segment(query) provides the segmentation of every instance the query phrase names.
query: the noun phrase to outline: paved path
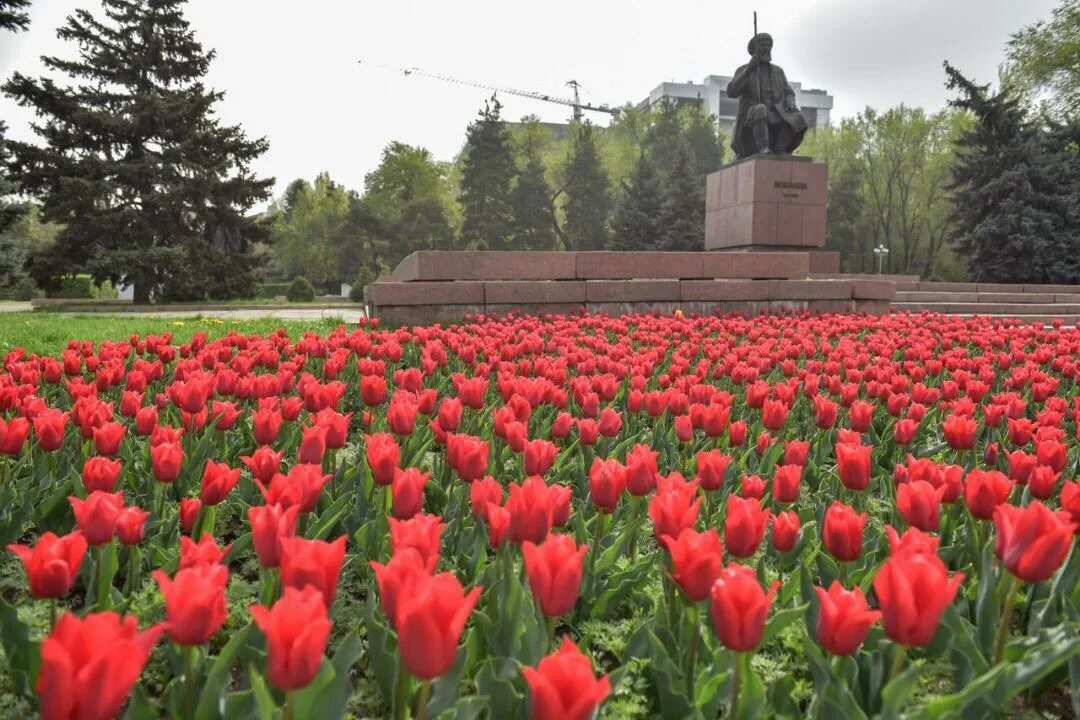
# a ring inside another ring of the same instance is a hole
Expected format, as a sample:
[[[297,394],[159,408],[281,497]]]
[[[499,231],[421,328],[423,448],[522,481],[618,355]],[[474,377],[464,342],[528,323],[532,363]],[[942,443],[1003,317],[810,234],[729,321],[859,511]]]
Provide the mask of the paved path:
[[[15,312],[28,312],[32,310],[31,304],[28,302],[16,302],[0,301],[0,313]]]
[[[278,309],[272,306],[238,306],[234,309],[222,310],[186,310],[164,309],[159,312],[86,313],[72,312],[56,313],[63,317],[90,316],[98,317],[179,318],[203,317],[238,320],[247,320],[265,318],[295,321],[314,320],[325,318],[339,318],[348,323],[357,323],[365,314],[360,306],[354,308],[286,308]],[[0,313],[31,312],[32,308],[30,303],[2,301],[0,305]]]

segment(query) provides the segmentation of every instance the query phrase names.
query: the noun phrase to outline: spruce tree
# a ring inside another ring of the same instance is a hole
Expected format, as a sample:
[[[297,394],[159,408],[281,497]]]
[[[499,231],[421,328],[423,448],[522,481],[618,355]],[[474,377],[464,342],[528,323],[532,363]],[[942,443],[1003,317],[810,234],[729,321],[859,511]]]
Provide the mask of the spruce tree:
[[[607,247],[608,233],[608,222],[612,207],[608,176],[602,164],[596,142],[595,127],[587,120],[573,128],[570,153],[565,171],[565,188],[566,198],[564,208],[565,215],[563,234],[567,249],[578,250],[599,250]]]
[[[674,170],[679,149],[684,147],[686,140],[677,106],[666,98],[658,107],[651,110],[654,115],[653,121],[645,137],[644,146],[652,161],[660,177],[662,185],[666,185]]]
[[[952,169],[955,229],[952,241],[960,258],[967,262],[971,278],[977,282],[1080,283],[1080,156],[1077,151],[1080,127],[1026,122],[1020,99],[1006,91],[991,95],[987,86],[978,86],[946,62],[947,85],[961,95],[950,103],[973,114],[977,122],[957,139],[957,159]]]
[[[494,96],[484,107],[479,118],[470,125],[467,131],[467,148],[461,179],[461,200],[463,211],[463,220],[461,232],[462,242],[470,248],[484,250],[508,250],[513,234],[513,209],[511,201],[511,188],[516,169],[508,132],[500,116],[502,106]]]
[[[655,250],[661,242],[659,220],[664,197],[658,175],[650,158],[643,151],[639,156],[632,175],[623,182],[622,192],[618,202],[613,219],[613,248],[626,251],[633,250]]]
[[[719,170],[724,160],[724,147],[721,134],[715,116],[708,114],[702,105],[689,108],[684,134],[685,142],[689,152],[693,171],[702,178],[709,174]]]
[[[701,251],[704,247],[704,182],[692,168],[688,150],[684,146],[676,150],[670,176],[664,187],[664,195],[657,221],[659,233],[658,249],[672,251]]]
[[[30,5],[30,0],[0,0],[0,30],[8,30],[15,31],[28,29],[29,25],[29,15],[27,10]]]
[[[549,250],[554,249],[556,237],[552,191],[546,180],[546,171],[535,142],[535,133],[529,132],[525,136],[521,149],[525,162],[525,166],[518,175],[511,197],[514,215],[514,247],[519,250]]]
[[[24,191],[42,199],[45,219],[66,225],[53,247],[32,257],[29,270],[41,285],[54,288],[66,274],[91,273],[95,279],[134,284],[135,300],[223,298],[252,295],[258,288],[260,262],[251,251],[253,243],[267,238],[269,224],[246,217],[255,203],[268,197],[273,179],[256,179],[249,170],[249,164],[269,147],[264,139],[248,140],[240,127],[222,125],[212,112],[223,93],[206,88],[202,81],[215,54],[201,48],[183,15],[183,0],[104,0],[101,20],[83,9],[75,12],[57,34],[78,47],[78,60],[43,57],[46,67],[73,79],[67,88],[47,78],[32,79],[16,73],[2,89],[22,105],[32,107],[42,120],[35,128],[45,145],[10,141],[12,174]]]

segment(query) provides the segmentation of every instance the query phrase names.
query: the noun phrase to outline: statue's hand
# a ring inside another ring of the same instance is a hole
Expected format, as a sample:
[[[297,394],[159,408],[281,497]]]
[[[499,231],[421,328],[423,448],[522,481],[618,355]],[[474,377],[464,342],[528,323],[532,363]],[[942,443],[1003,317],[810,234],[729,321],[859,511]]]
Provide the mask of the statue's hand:
[[[749,70],[755,70],[759,67],[761,63],[759,57],[753,56],[748,64]]]

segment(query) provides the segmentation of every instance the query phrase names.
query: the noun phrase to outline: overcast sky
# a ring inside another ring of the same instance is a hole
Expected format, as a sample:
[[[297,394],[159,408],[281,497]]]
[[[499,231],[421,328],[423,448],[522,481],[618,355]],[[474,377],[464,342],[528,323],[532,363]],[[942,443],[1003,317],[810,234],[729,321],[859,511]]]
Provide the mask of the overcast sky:
[[[699,82],[708,74],[729,74],[744,61],[752,27],[751,4],[692,0],[548,0],[528,3],[488,0],[305,0],[191,0],[186,13],[199,41],[218,52],[207,81],[227,94],[218,111],[227,122],[242,124],[250,136],[266,135],[271,149],[254,166],[258,173],[277,177],[277,193],[294,177],[310,178],[323,169],[350,188],[362,189],[364,175],[377,165],[382,148],[393,139],[429,148],[438,159],[451,159],[463,143],[465,129],[490,92],[397,73],[378,68],[408,66],[486,83],[567,96],[566,79],[580,81],[588,101],[615,105],[642,100],[660,81]],[[867,105],[884,108],[903,103],[937,110],[947,102],[941,65],[946,58],[979,82],[994,82],[1008,36],[1026,24],[1049,17],[1058,0],[774,0],[758,3],[760,29],[775,35],[774,60],[806,88],[823,88],[835,96],[834,119],[855,114]],[[74,8],[100,9],[97,0],[33,0],[29,33],[0,33],[0,79],[17,70],[31,76],[43,72],[40,54],[74,56],[75,48],[57,39],[54,31]],[[563,121],[569,108],[503,95],[504,116],[513,120],[531,112],[548,121]],[[31,138],[31,113],[2,97],[0,111],[13,138]],[[593,114],[594,121],[606,125],[608,116]]]

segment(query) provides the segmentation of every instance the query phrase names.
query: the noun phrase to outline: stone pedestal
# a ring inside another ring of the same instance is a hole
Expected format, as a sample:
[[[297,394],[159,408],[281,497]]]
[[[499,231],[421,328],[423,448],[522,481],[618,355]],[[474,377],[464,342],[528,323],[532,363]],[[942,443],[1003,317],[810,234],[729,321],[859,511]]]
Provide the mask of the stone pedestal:
[[[824,248],[826,227],[827,183],[827,164],[813,162],[808,158],[783,155],[764,155],[744,159],[707,176],[705,250],[746,251],[786,250],[806,252]]]

